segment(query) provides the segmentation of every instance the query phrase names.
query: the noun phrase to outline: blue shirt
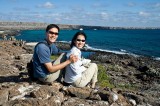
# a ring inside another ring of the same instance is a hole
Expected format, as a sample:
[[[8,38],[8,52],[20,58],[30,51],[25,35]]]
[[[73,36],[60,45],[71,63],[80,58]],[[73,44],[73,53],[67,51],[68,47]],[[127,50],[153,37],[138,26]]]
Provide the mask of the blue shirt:
[[[51,55],[54,55],[59,53],[59,50],[54,43],[50,45],[47,45],[49,44],[45,41],[43,42],[41,42],[36,45],[34,49],[33,60],[34,76],[36,78],[45,78],[46,76],[46,75],[50,74],[49,72],[44,65],[44,63],[52,62],[51,57]]]

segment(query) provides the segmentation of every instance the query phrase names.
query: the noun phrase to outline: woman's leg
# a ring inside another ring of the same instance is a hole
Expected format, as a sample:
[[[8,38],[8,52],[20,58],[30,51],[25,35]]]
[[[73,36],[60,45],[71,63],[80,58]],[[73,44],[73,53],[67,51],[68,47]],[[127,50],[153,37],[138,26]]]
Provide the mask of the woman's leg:
[[[90,81],[93,85],[94,83],[94,87],[96,82],[97,82],[97,77],[98,69],[96,64],[94,63],[90,63],[89,67],[88,68],[88,69],[83,72],[81,77],[74,82],[73,85],[79,87],[85,87]]]
[[[91,80],[91,87],[94,88],[95,88],[95,85],[97,81],[98,71],[98,67],[95,71],[95,72]],[[97,68],[97,65],[96,66]]]

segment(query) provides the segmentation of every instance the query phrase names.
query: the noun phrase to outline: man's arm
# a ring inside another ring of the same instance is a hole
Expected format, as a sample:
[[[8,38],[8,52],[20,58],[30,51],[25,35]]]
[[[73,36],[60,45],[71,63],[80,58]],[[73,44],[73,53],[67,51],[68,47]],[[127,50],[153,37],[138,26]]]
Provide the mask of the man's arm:
[[[48,63],[44,63],[45,66],[49,72],[55,72],[62,69],[71,63],[73,63],[77,61],[78,60],[77,56],[73,55],[71,55],[69,59],[62,63],[58,64],[55,65],[50,62]]]

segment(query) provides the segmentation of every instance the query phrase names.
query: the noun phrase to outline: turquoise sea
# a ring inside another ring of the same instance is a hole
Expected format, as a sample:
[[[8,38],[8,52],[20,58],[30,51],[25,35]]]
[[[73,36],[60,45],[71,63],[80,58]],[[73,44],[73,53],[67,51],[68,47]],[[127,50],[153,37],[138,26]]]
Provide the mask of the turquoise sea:
[[[152,57],[158,59],[160,59],[160,30],[154,29],[137,29],[133,30],[129,29],[125,30],[116,30],[112,29],[114,30],[82,30],[86,33],[87,37],[87,42],[86,42],[89,48],[102,51],[111,52],[122,54],[126,54],[124,53],[135,55],[140,55]],[[25,30],[21,31],[20,35],[16,36],[17,39],[21,39],[26,41],[29,42],[36,42],[41,41],[44,39],[45,35],[45,31],[43,30]],[[64,42],[70,42],[73,36],[78,30],[61,30],[57,41]]]

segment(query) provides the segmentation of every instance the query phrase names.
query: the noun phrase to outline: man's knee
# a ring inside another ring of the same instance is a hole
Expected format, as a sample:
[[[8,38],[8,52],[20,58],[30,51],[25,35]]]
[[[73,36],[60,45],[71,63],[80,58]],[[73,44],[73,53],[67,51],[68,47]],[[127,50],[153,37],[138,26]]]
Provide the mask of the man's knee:
[[[61,58],[60,62],[62,63],[62,62],[66,61],[66,53],[62,53],[60,56]]]

